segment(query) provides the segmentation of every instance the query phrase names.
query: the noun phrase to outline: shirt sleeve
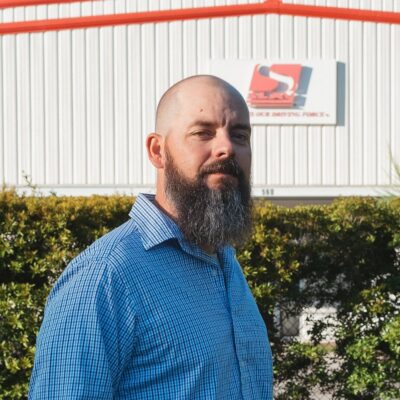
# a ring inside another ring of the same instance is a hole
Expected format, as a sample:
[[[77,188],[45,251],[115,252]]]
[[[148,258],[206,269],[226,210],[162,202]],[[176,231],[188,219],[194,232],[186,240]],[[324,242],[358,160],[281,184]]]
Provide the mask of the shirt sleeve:
[[[127,292],[126,286],[116,271],[101,262],[90,261],[74,272],[66,274],[60,278],[49,297],[42,325],[37,340],[35,361],[30,384],[29,400],[37,400],[112,399],[124,369],[133,351],[135,319],[133,296]]]

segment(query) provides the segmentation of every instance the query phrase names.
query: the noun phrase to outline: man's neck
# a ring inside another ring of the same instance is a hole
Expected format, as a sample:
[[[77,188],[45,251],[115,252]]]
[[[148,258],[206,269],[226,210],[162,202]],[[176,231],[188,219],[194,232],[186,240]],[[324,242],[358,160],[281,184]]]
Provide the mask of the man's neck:
[[[203,245],[199,245],[199,246],[203,251],[209,255],[216,255],[217,253],[217,249],[215,247],[211,246]]]
[[[155,197],[155,205],[170,218],[179,226],[177,214],[177,212],[175,208],[168,200],[165,195],[161,195],[158,191]],[[200,249],[201,249],[206,253],[209,255],[216,255],[217,251],[217,250],[214,246],[206,245],[199,245]]]
[[[175,222],[177,223],[178,218],[178,214],[175,208],[172,203],[169,202],[165,195],[162,195],[157,192],[155,198],[155,205],[162,211],[170,218]]]

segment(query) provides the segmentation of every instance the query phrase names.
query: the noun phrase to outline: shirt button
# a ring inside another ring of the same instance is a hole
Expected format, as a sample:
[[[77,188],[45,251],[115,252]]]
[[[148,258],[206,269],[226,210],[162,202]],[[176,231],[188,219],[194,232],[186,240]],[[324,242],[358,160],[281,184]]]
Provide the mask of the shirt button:
[[[244,368],[246,366],[246,362],[242,360],[241,360],[239,364],[241,368]]]
[[[212,270],[212,276],[216,277],[218,274],[217,270],[213,269]]]

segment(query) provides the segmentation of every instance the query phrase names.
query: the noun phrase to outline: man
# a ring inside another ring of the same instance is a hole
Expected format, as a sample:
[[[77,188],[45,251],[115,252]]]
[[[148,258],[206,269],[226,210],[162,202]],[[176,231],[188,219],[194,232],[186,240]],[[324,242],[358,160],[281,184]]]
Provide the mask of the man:
[[[94,243],[67,267],[50,294],[37,344],[37,348],[29,399],[190,399],[245,400],[272,399],[272,369],[271,354],[266,329],[231,246],[242,242],[250,232],[251,220],[250,177],[251,157],[249,112],[241,95],[225,81],[211,76],[195,76],[177,83],[164,94],[157,108],[156,132],[149,135],[146,142],[149,159],[157,170],[156,196],[139,195],[130,214],[130,220]]]

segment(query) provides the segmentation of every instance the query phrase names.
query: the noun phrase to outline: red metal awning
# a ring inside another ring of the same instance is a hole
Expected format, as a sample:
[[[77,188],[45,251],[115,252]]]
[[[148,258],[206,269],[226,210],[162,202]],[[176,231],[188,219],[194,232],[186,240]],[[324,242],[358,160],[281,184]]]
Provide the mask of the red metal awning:
[[[0,24],[0,34],[11,34],[31,32],[38,32],[71,29],[123,25],[153,23],[212,18],[250,15],[271,14],[310,17],[392,24],[400,24],[400,13],[370,10],[322,6],[305,5],[284,3],[279,0],[268,0],[262,3],[204,7],[176,9],[169,10],[137,12],[120,14],[66,18],[4,23]],[[57,2],[50,0],[18,0],[14,2],[10,0],[2,0],[0,4],[8,4],[12,3],[20,5],[47,4],[53,4]],[[76,0],[67,0],[68,3]]]

